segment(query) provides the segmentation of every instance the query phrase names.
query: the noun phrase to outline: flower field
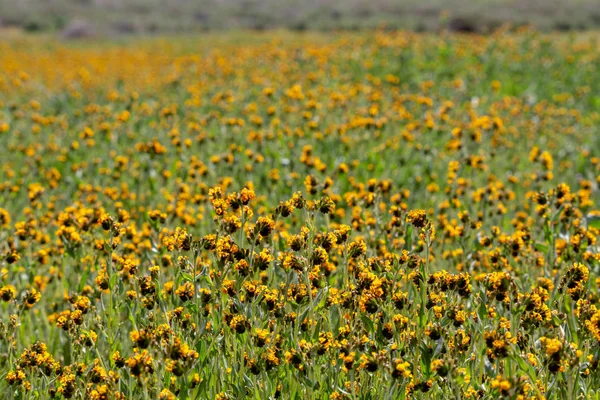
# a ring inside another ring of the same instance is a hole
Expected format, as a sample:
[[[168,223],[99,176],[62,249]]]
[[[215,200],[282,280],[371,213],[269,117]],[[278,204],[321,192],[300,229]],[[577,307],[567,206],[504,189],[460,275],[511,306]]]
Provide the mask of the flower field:
[[[0,391],[5,399],[386,399],[421,398],[596,399],[600,394],[600,193],[600,37],[597,33],[545,34],[525,30],[491,35],[384,33],[231,33],[199,37],[130,39],[119,42],[63,43],[41,37],[14,37],[0,42]]]

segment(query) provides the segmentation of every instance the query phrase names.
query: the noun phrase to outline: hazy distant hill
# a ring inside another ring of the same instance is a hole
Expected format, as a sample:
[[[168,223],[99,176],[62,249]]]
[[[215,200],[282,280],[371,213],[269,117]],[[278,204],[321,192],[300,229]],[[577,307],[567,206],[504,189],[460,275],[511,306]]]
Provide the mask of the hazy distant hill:
[[[105,0],[0,0],[0,25],[17,26],[30,31],[66,30],[76,34],[180,32],[210,29],[265,29],[279,27],[294,29],[356,29],[377,27],[383,24],[391,28],[433,31],[442,28],[463,31],[488,31],[504,23],[516,25],[531,24],[541,29],[586,29],[600,26],[600,0],[348,0]]]

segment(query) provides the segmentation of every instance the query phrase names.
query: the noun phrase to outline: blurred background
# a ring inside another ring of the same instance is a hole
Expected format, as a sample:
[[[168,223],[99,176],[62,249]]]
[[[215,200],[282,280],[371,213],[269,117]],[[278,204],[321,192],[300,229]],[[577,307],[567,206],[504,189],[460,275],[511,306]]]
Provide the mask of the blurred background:
[[[441,30],[484,33],[491,31],[506,23],[512,26],[532,25],[541,30],[571,30],[592,29],[600,27],[600,0],[358,0],[0,0],[0,27],[6,30],[11,28],[34,32],[53,32],[69,37],[116,35],[181,33],[229,29],[247,29],[260,30],[281,28],[295,30],[353,30],[379,28],[400,29],[435,32]]]

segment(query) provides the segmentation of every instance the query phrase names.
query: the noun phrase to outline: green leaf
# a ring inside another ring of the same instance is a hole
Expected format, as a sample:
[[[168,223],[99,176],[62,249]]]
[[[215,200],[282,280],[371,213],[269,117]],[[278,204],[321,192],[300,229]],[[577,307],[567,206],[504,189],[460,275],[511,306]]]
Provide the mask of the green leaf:
[[[413,229],[412,225],[408,225],[406,229],[405,238],[405,249],[409,250],[412,249],[412,241],[413,243],[412,236]]]
[[[308,306],[307,306],[300,316],[298,318],[298,323],[302,323],[310,311],[311,309],[310,305]]]
[[[309,387],[313,389],[314,389],[318,386],[318,382],[316,381],[314,382],[307,377],[309,376],[303,376],[302,379],[304,384]]]
[[[89,268],[85,268],[79,282],[78,287],[78,292],[81,293],[81,292],[85,286],[86,285],[89,274]]]
[[[536,250],[545,253],[547,253],[549,248],[547,244],[543,244],[538,242],[537,244],[536,242],[534,246]]]
[[[118,276],[116,272],[114,272],[110,278],[109,281],[109,287],[111,291],[114,290],[116,284],[118,279]]]
[[[199,355],[199,358],[200,362],[204,362],[207,356],[207,351],[206,347],[207,345],[205,340],[199,340],[196,344],[195,348]]]
[[[594,215],[588,215],[586,218],[588,228],[591,227],[591,228],[600,229],[600,216]]]
[[[431,363],[433,356],[433,350],[424,342],[419,346],[421,357],[420,356],[421,367],[427,379],[431,374]]]
[[[317,309],[322,307],[325,304],[326,296],[325,296],[328,292],[329,288],[325,287],[317,293],[317,294],[313,300],[311,306],[312,309],[316,311]]]
[[[482,301],[479,304],[477,311],[478,318],[482,321],[484,321],[487,319],[488,311],[486,306],[486,302]]]
[[[71,359],[71,342],[70,340],[66,340],[63,346],[63,350],[64,360],[65,365],[71,364],[72,360]]]
[[[365,327],[369,333],[372,333],[375,329],[375,327],[373,321],[365,314],[361,314],[361,316],[360,317]]]
[[[318,319],[317,326],[316,324],[315,331],[313,336],[313,340],[318,341],[319,335],[319,334],[321,331],[322,319]]]
[[[199,313],[198,312],[198,305],[193,302],[189,301],[187,302],[186,303],[186,308],[191,312],[195,314]]]
[[[246,374],[244,374],[243,377],[246,384],[248,388],[252,388],[254,385],[254,384],[251,378]],[[241,394],[245,394],[245,390],[243,390],[242,389]]]
[[[517,363],[519,367],[522,371],[527,372],[530,368],[530,367],[524,359],[519,355],[516,354],[510,357]]]

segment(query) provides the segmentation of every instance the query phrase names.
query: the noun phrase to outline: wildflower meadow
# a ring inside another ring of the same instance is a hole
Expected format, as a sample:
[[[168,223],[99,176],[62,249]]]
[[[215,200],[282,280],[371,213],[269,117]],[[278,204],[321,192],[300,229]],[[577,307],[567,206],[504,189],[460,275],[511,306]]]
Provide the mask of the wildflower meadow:
[[[487,34],[385,32],[299,33],[225,33],[177,38],[157,37],[65,43],[45,36],[17,36],[0,42],[0,393],[6,399],[579,399],[600,397],[600,210],[600,36],[595,32],[547,33],[524,29]]]

